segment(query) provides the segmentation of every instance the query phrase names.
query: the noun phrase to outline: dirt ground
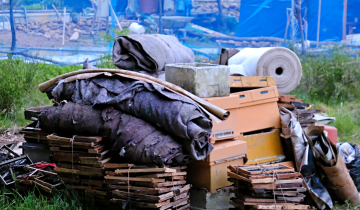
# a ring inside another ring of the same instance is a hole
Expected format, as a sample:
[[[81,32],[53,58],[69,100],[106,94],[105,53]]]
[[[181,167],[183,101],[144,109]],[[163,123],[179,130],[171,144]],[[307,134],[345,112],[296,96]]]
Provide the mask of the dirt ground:
[[[17,45],[19,47],[39,47],[54,48],[58,48],[63,47],[62,43],[62,39],[50,38],[45,37],[43,36],[26,33],[23,31],[16,31]],[[89,46],[102,46],[101,43],[94,45],[94,41],[90,35],[81,35],[79,39],[76,41],[69,41],[69,37],[68,36],[65,40],[65,46],[75,46],[79,47],[84,46],[91,47]],[[0,31],[0,44],[7,46],[11,46],[12,39],[11,32],[7,30],[2,30],[4,31]],[[101,38],[101,34],[97,34],[96,38],[99,42]]]

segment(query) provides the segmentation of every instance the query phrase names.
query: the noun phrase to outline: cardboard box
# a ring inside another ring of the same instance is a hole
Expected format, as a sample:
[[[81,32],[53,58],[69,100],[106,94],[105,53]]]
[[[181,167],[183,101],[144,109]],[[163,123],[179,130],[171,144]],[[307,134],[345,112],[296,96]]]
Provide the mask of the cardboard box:
[[[233,93],[225,97],[221,97],[205,98],[205,100],[221,108],[229,111],[230,115],[228,119],[220,123],[216,123],[213,119],[213,127],[210,142],[214,143],[219,140],[234,139],[238,136],[243,133],[270,128],[281,128],[280,116],[277,103],[279,94],[275,85],[270,87],[262,88],[258,89]]]
[[[214,193],[217,189],[233,185],[229,182],[227,180],[228,177],[227,174],[228,169],[226,168],[230,165],[244,165],[244,161],[245,155],[247,151],[247,143],[243,141],[237,140],[235,141],[229,140],[227,141],[220,141],[214,144],[214,149],[206,159],[202,161],[193,161],[187,165],[187,181],[195,187],[199,187],[206,188],[210,193]]]
[[[247,142],[247,153],[248,160],[247,165],[259,163],[277,162],[281,161],[285,159],[284,152],[280,136],[281,133],[280,129],[274,129],[270,131],[262,133],[258,133],[247,135],[240,135],[239,139]]]

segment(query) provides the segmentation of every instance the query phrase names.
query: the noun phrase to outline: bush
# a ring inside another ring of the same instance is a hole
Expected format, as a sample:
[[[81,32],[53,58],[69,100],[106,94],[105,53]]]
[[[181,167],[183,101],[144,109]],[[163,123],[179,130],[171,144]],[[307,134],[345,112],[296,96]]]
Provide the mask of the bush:
[[[301,57],[303,70],[303,74],[300,85],[297,88],[293,93],[305,98],[310,98],[327,103],[337,103],[358,98],[360,97],[360,63],[357,57],[354,59],[349,54],[336,50],[327,55]]]
[[[61,67],[35,62],[27,62],[17,59],[8,59],[0,61],[0,130],[15,125],[23,126],[25,122],[23,111],[26,108],[34,106],[47,105],[51,103],[47,98],[46,94],[41,93],[38,89],[38,84],[39,84],[59,75],[82,68],[81,66],[67,66]]]

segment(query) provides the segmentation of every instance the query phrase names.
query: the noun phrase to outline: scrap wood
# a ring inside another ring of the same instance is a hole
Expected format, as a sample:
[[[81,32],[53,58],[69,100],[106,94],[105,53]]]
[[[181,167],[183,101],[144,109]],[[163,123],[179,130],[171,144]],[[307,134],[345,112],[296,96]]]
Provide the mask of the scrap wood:
[[[161,173],[153,174],[143,175],[137,176],[135,177],[144,178],[155,178],[170,177],[182,176],[186,176],[187,174],[187,172],[176,172],[174,173]]]
[[[151,202],[159,203],[170,199],[170,198],[174,197],[174,192],[170,192],[165,194],[159,195],[148,195],[140,193],[130,192],[125,191],[113,190],[112,193],[114,196],[121,199],[122,198],[126,198],[131,197],[132,200],[135,199]]]
[[[165,179],[161,179],[147,178],[141,178],[131,177],[127,177],[111,176],[108,175],[103,178],[108,179],[112,179],[124,181],[128,181],[145,182],[156,183],[165,182]]]
[[[164,168],[146,168],[142,169],[119,169],[115,170],[116,175],[117,174],[130,173],[146,173],[157,172],[174,173],[176,172],[176,169]]]

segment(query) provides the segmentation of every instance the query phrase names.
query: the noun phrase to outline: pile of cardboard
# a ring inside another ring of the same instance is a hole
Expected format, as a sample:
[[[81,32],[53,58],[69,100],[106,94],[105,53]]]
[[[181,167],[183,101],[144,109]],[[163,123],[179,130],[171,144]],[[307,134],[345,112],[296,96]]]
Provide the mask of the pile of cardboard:
[[[303,186],[303,180],[300,173],[296,172],[293,168],[280,164],[271,164],[269,165],[230,166],[228,168],[229,181],[233,183],[235,196],[230,203],[238,209],[244,209],[248,208],[259,209],[309,209],[309,205],[304,205],[298,204],[304,201],[306,189]]]

